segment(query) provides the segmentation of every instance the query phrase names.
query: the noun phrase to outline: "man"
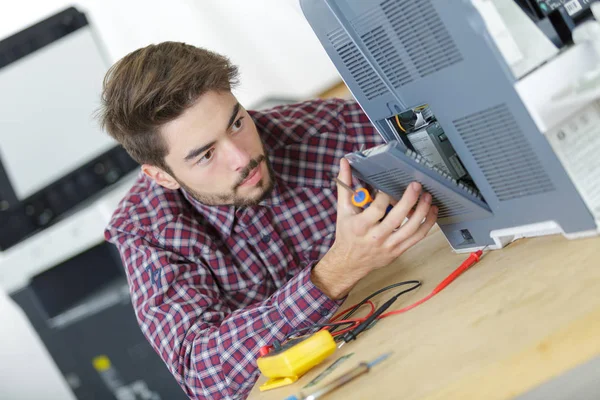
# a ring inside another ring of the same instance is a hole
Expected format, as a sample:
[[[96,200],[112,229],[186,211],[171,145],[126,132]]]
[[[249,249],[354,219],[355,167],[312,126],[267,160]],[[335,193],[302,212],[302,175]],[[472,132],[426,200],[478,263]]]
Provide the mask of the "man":
[[[225,57],[182,43],[167,42],[136,50],[112,66],[105,79],[100,117],[104,128],[141,164],[141,175],[118,207],[106,231],[106,239],[118,247],[126,269],[133,304],[141,330],[190,398],[244,398],[259,375],[255,362],[260,347],[281,339],[292,330],[327,322],[354,285],[372,270],[385,266],[424,237],[436,220],[437,208],[430,206],[431,197],[415,182],[383,220],[390,198],[381,192],[364,212],[351,205],[351,193],[332,184],[331,177],[336,175],[347,184],[352,184],[351,170],[343,155],[383,142],[357,103],[338,100],[308,102],[260,112],[244,110],[230,91],[237,80],[237,70]],[[412,211],[411,219],[397,229]]]

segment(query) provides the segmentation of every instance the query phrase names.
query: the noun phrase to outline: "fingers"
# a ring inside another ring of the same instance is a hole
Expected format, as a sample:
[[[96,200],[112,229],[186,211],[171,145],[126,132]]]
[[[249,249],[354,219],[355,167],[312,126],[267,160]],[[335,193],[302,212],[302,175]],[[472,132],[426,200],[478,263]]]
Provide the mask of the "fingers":
[[[421,198],[413,214],[405,224],[390,236],[393,242],[394,247],[414,235],[421,225],[423,221],[427,216],[431,207],[431,195],[425,193]]]
[[[438,209],[436,206],[431,206],[427,214],[423,223],[418,226],[418,228],[407,237],[405,236],[409,231],[402,232],[404,226],[399,230],[390,236],[389,240],[392,241],[391,245],[394,250],[394,256],[398,257],[411,247],[423,239],[434,225],[437,219]],[[414,215],[411,219],[415,219]],[[420,223],[421,219],[418,220]]]
[[[399,202],[394,207],[375,229],[375,234],[380,237],[388,235],[400,226],[418,201],[421,190],[421,185],[417,182],[413,182],[408,186]]]
[[[412,216],[410,216],[408,221],[401,227],[399,231],[406,230],[406,237],[410,236],[420,228],[421,224],[428,214],[431,207],[432,197],[429,193],[423,193]]]
[[[351,215],[356,214],[356,210],[354,205],[352,203],[352,199],[353,193],[338,183],[337,182],[338,214],[342,213],[344,214]],[[348,162],[343,156],[340,161],[340,168],[339,173],[337,178],[348,186],[352,187],[352,179],[351,168]]]
[[[383,192],[378,192],[375,198],[371,204],[360,214],[360,218],[363,219],[363,223],[371,226],[379,223],[380,220],[384,217],[388,207],[392,199],[390,196]]]

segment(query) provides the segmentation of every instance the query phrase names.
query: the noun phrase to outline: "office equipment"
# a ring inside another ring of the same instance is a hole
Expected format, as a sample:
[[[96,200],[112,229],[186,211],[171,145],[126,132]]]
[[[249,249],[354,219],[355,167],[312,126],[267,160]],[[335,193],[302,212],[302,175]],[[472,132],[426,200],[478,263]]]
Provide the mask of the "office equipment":
[[[387,359],[392,353],[389,353],[382,355],[370,362],[363,362],[349,372],[311,393],[306,395],[301,393],[297,395],[288,396],[286,400],[315,400],[320,398],[351,381],[369,372],[371,368]]]
[[[591,3],[598,0],[527,0],[530,6],[538,17],[542,18],[563,7],[568,14],[569,15],[576,18],[583,15],[590,9]]]
[[[0,42],[0,148],[0,250],[4,250],[47,228],[102,191],[109,187],[138,166],[128,154],[100,129],[93,116],[99,106],[103,76],[110,65],[101,42],[84,14],[74,8],[68,8]]]
[[[600,233],[600,106],[600,82],[596,77],[600,70],[600,51],[597,22],[573,23],[573,43],[567,43],[559,50],[532,19],[513,0],[465,0],[454,2],[439,0],[384,0],[376,3],[356,0],[301,0],[302,11],[348,87],[387,144],[348,155],[354,174],[367,183],[398,199],[410,181],[417,180],[431,193],[440,210],[438,222],[449,243],[456,251],[467,252],[487,246],[491,249],[501,248],[517,238],[561,233],[570,239],[591,236]],[[424,114],[419,122],[410,116],[411,112]],[[419,131],[420,126],[435,127],[435,132]],[[598,3],[591,3],[590,10],[599,14]],[[424,146],[416,143],[416,139],[429,142]]]
[[[10,297],[23,310],[73,392],[78,399],[153,399],[151,400],[186,398],[185,394],[172,377],[165,365],[143,337],[135,318],[122,265],[116,248],[105,242],[101,242],[62,262],[32,276],[28,283],[10,293]]]
[[[143,336],[135,318],[121,261],[114,247],[104,242],[103,232],[113,211],[135,178],[130,172],[138,165],[101,130],[94,118],[94,111],[99,107],[102,79],[110,64],[103,51],[102,44],[84,14],[74,8],[68,8],[0,42],[0,219],[0,286],[23,312],[45,347],[44,352],[24,352],[29,358],[21,363],[37,363],[42,357],[44,365],[54,363],[60,373],[62,387],[68,386],[77,399],[174,399],[186,397],[160,358]],[[31,342],[24,338],[22,347],[29,347]],[[5,321],[9,323],[14,317],[5,315]],[[105,380],[118,375],[119,379]],[[95,359],[105,361],[94,364]]]

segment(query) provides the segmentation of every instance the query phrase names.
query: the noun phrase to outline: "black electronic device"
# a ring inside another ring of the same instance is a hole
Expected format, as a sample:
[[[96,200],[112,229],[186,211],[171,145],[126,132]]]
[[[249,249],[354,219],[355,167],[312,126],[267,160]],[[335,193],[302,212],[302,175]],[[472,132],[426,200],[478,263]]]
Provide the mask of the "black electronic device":
[[[0,42],[0,144],[0,250],[5,250],[58,221],[84,202],[113,184],[138,166],[122,148],[100,131],[98,124],[94,119],[94,112],[99,104],[102,77],[110,65],[96,36],[93,32],[84,13],[70,7],[5,39]]]
[[[591,4],[599,0],[514,0],[532,20],[536,22],[538,26],[557,46],[562,47],[572,43],[572,30],[579,24],[593,17],[591,10]]]
[[[515,0],[516,3],[531,17],[536,20],[542,19],[548,17],[553,12],[561,8],[564,8],[567,14],[575,20],[579,19],[589,14],[589,10],[592,3],[599,0]]]
[[[128,287],[119,255],[115,246],[102,242],[32,277],[27,285],[11,293],[11,297],[24,312],[44,344],[75,396],[80,400],[105,399],[159,400],[187,398],[163,362],[143,336],[137,323],[128,292]],[[112,375],[111,379],[106,379],[107,374]]]
[[[530,0],[534,5],[542,16],[548,16],[554,11],[562,7],[564,8],[568,15],[574,19],[577,19],[584,15],[589,9],[592,3],[598,0]]]

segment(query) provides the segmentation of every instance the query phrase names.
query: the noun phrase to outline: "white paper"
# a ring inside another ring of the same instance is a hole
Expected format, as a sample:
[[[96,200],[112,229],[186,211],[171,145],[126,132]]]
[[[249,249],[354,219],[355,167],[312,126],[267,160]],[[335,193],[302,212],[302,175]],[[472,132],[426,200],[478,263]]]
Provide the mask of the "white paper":
[[[600,102],[595,102],[576,114],[566,122],[562,124],[547,136],[554,150],[580,194],[596,220],[600,220]]]

